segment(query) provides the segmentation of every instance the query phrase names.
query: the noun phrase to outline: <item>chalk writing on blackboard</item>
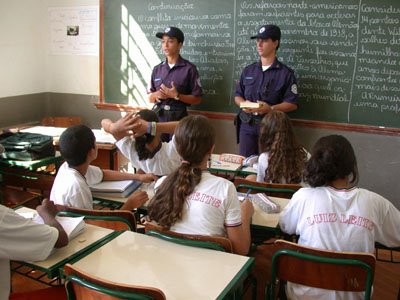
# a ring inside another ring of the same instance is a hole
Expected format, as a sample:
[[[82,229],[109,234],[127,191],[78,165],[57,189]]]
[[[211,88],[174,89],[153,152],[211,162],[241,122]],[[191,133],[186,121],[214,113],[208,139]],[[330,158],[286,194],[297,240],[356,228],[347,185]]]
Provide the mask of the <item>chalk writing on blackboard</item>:
[[[176,0],[143,2],[136,0],[104,0],[105,5],[104,30],[105,41],[109,38],[115,38],[121,30],[117,22],[107,23],[111,19],[118,18],[120,6],[125,8],[129,17],[139,25],[146,39],[158,57],[157,63],[164,59],[156,33],[171,25],[181,28],[185,34],[185,43],[181,53],[183,57],[196,64],[200,74],[204,92],[202,104],[192,107],[196,110],[236,113],[238,109],[233,100],[235,84],[245,66],[259,60],[254,41],[249,39],[262,24],[276,24],[282,29],[282,38],[277,57],[294,70],[298,79],[300,106],[291,116],[300,119],[382,126],[400,128],[400,18],[400,2],[396,0],[312,0],[308,1],[260,0],[180,1]],[[117,103],[132,101],[147,101],[137,97],[137,93],[128,93],[148,86],[149,74],[139,75],[137,89],[130,87],[121,92],[121,85],[126,84],[126,74],[119,75],[120,69],[109,66],[104,74],[115,83],[104,86],[106,101]],[[105,43],[104,65],[115,63],[115,57],[122,52],[116,39],[111,43]],[[129,62],[135,68],[136,61],[134,55]]]

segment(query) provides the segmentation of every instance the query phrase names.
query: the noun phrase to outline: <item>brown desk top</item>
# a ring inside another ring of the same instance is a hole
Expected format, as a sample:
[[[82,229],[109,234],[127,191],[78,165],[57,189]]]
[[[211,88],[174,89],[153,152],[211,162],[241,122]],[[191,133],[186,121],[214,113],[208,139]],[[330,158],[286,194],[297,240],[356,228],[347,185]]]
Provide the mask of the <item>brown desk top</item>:
[[[29,192],[24,191],[8,187],[0,187],[0,203],[10,208],[15,208],[15,207],[23,205],[34,200],[37,200],[37,206],[39,203],[40,199],[40,195],[35,193]]]

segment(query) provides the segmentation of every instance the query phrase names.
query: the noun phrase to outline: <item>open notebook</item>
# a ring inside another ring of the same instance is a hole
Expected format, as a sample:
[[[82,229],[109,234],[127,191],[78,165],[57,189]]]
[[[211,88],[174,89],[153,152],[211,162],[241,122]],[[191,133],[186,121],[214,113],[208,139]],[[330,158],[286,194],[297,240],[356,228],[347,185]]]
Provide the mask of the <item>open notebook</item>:
[[[56,216],[56,219],[61,225],[65,231],[67,235],[69,240],[73,239],[84,231],[86,224],[84,221],[84,217],[62,217]],[[36,214],[32,220],[37,223],[44,224],[44,222],[42,218],[41,218],[39,214]]]
[[[84,217],[62,217],[56,216],[56,220],[61,224],[67,235],[69,240],[71,240],[80,234],[85,230],[86,224],[84,221]],[[36,210],[30,208],[24,207],[19,208],[14,211],[26,219],[30,219],[39,224],[44,224],[43,220]]]

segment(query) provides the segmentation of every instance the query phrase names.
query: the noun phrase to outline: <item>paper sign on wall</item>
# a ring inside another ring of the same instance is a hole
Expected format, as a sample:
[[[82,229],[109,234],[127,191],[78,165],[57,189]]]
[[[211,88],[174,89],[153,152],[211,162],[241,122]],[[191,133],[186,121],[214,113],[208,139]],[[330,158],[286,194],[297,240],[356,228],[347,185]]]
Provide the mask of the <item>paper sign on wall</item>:
[[[99,10],[98,6],[82,6],[78,7],[52,7],[48,9],[50,29],[50,53],[56,55],[98,55],[99,51]]]

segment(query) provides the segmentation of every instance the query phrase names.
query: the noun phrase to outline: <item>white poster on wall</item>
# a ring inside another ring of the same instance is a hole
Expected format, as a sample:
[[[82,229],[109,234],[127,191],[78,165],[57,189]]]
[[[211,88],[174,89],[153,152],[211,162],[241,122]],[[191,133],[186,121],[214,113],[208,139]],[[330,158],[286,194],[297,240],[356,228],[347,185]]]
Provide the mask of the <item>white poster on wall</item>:
[[[78,7],[52,7],[48,8],[50,29],[50,54],[59,55],[98,55],[99,51],[99,6],[80,6]]]

